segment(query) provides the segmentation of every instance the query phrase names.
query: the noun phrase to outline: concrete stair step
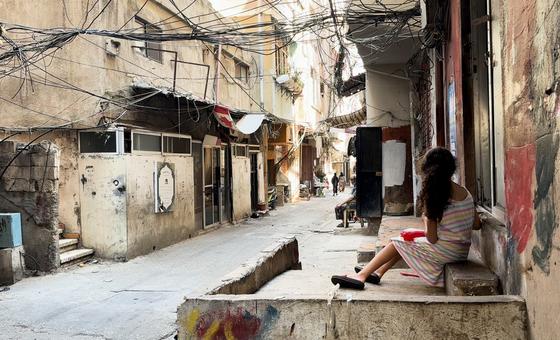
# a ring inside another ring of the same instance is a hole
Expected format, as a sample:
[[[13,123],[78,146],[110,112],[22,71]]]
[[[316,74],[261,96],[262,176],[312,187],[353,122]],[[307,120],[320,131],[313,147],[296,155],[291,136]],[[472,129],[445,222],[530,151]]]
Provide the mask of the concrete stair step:
[[[481,296],[496,295],[500,294],[499,277],[485,266],[469,261],[461,262],[447,264],[445,267],[445,283],[447,295],[456,296]]]
[[[82,261],[88,258],[92,255],[93,255],[94,251],[93,249],[81,248],[79,249],[71,250],[67,252],[61,253],[60,256],[61,265],[64,264],[70,264],[74,263],[78,261]]]
[[[64,253],[72,250],[77,249],[78,245],[78,239],[59,239],[58,241],[59,249],[60,253]]]

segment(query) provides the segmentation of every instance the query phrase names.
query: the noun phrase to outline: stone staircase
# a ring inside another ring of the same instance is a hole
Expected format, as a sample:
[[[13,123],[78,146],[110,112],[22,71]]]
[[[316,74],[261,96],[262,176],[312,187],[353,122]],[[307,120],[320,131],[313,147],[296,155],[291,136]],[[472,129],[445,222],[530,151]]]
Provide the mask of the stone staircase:
[[[64,267],[84,262],[92,257],[94,253],[94,249],[84,248],[80,246],[79,238],[79,234],[75,233],[65,233],[64,229],[59,229],[59,238],[58,243],[60,258],[60,265]]]

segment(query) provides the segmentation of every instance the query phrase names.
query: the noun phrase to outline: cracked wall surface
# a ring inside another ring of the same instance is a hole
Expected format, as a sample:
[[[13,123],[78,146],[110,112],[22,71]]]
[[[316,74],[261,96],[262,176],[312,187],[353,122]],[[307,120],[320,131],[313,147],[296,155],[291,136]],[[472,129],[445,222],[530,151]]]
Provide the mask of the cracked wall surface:
[[[60,150],[58,146],[48,141],[29,145],[6,141],[0,145],[0,169],[5,172],[0,181],[0,212],[17,212],[21,213],[23,244],[26,255],[26,266],[30,269],[44,271],[50,271],[59,266],[57,227],[58,229],[58,206],[59,200],[58,185]]]

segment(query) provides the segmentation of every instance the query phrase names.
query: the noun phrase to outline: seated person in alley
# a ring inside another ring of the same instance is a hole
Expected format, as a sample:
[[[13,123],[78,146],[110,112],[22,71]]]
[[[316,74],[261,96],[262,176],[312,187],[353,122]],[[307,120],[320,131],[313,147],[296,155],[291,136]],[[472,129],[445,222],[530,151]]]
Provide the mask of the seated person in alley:
[[[344,214],[344,210],[348,209],[353,210],[357,209],[356,208],[356,194],[357,186],[355,177],[351,177],[351,182],[353,186],[351,193],[351,196],[343,202],[337,205],[335,208],[337,219],[339,219],[343,218]],[[354,221],[358,220],[357,216],[354,216]],[[344,222],[342,222],[340,226],[344,226]]]
[[[471,242],[471,231],[480,229],[480,221],[476,213],[472,196],[467,189],[453,182],[452,177],[456,169],[456,162],[451,152],[446,149],[437,147],[431,150],[425,155],[421,168],[422,174],[422,187],[419,197],[425,228],[425,237],[419,237],[411,241],[405,241],[402,237],[394,238],[363,268],[355,267],[356,275],[332,275],[331,282],[345,288],[364,289],[364,282],[378,284],[385,273],[397,262],[402,258],[417,275],[429,285],[443,287],[444,283],[443,274],[444,265],[453,262],[466,260]]]

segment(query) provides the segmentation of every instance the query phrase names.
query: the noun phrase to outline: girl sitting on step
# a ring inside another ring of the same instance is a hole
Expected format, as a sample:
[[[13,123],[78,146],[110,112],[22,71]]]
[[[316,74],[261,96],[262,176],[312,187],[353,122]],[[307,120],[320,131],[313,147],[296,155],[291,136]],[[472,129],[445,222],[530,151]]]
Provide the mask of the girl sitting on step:
[[[422,189],[419,196],[425,227],[425,237],[419,237],[411,241],[405,241],[402,237],[394,238],[363,268],[355,267],[356,275],[341,276],[337,275],[331,277],[332,283],[347,288],[364,289],[364,282],[378,284],[385,273],[402,258],[417,275],[430,285],[443,287],[444,283],[443,274],[444,264],[453,262],[466,260],[471,242],[471,230],[480,228],[480,222],[476,213],[472,196],[467,189],[453,182],[452,177],[456,169],[456,162],[451,152],[444,148],[437,147],[431,150],[425,155],[421,168],[422,176]]]

